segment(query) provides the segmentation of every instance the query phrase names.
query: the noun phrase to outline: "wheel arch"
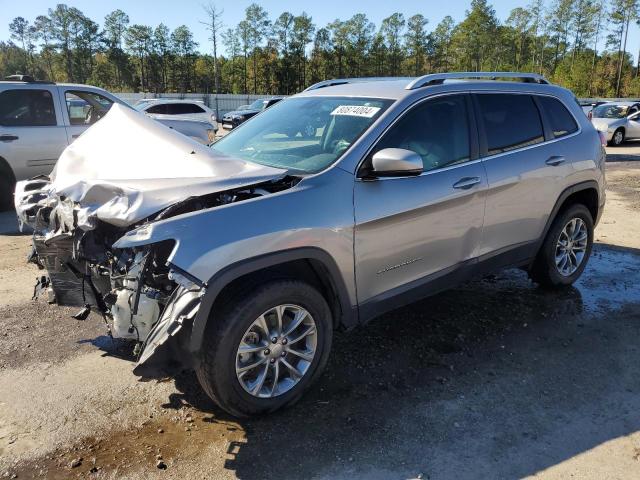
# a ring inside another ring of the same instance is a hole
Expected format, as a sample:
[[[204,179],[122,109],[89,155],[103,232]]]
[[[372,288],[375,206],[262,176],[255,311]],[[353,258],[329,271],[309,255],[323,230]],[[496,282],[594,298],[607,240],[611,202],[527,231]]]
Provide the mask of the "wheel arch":
[[[0,191],[0,211],[4,211],[6,209],[11,209],[13,204],[13,198],[16,182],[16,178],[12,168],[8,162],[4,158],[0,156],[0,178],[5,178],[9,180],[9,192]],[[1,185],[0,188],[4,188]]]
[[[215,309],[227,296],[237,292],[240,287],[245,288],[270,278],[301,278],[308,281],[318,287],[330,306],[334,319],[334,327],[351,327],[358,323],[357,308],[352,306],[345,283],[334,259],[324,250],[314,247],[305,247],[276,252],[244,260],[229,266],[217,273],[207,282],[206,291],[192,326],[189,347],[190,353],[199,353],[205,331]]]
[[[11,167],[6,159],[1,156],[0,157],[0,174],[6,174],[10,177],[9,178],[14,186],[16,182],[16,178],[12,168]]]
[[[589,180],[569,187],[562,192],[557,200],[551,213],[548,218],[543,231],[537,243],[535,251],[536,255],[539,252],[552,224],[559,215],[570,206],[577,203],[585,205],[589,209],[595,225],[600,215],[600,189],[598,183],[594,180]]]

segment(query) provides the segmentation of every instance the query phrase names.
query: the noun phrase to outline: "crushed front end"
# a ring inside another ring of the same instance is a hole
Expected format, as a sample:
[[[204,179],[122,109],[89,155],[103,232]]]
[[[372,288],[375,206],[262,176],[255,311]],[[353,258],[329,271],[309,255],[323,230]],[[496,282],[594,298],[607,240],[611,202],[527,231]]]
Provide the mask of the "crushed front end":
[[[92,310],[103,318],[111,338],[131,340],[135,355],[141,360],[149,360],[158,347],[174,336],[195,316],[204,287],[203,283],[193,281],[168,264],[167,260],[175,245],[174,241],[168,240],[132,249],[113,249],[113,244],[131,229],[126,227],[116,227],[96,219],[88,224],[78,220],[82,215],[82,206],[67,199],[51,195],[49,182],[43,178],[21,183],[20,220],[33,228],[33,250],[28,259],[45,272],[34,288],[34,297],[43,296],[51,303],[79,308],[76,319],[84,321]],[[162,359],[156,358],[153,363],[167,365],[172,359],[184,364],[186,359],[179,359],[179,344],[166,351]],[[142,224],[155,220],[167,213],[168,209],[151,219],[145,219]],[[145,370],[139,367],[138,372],[144,374]]]
[[[43,272],[34,289],[34,297],[43,296],[50,302],[79,308],[76,319],[84,321],[92,310],[103,318],[111,337],[131,341],[138,363],[134,372],[144,376],[164,374],[174,359],[179,365],[188,366],[191,360],[181,347],[200,305],[200,300],[206,289],[205,283],[170,263],[171,254],[179,246],[174,239],[148,240],[134,247],[117,247],[119,240],[128,239],[161,221],[231,203],[249,200],[288,188],[296,182],[279,170],[224,157],[216,157],[208,149],[138,113],[117,106],[65,150],[50,177],[40,177],[17,183],[15,205],[20,224],[33,229],[33,250],[29,257]]]

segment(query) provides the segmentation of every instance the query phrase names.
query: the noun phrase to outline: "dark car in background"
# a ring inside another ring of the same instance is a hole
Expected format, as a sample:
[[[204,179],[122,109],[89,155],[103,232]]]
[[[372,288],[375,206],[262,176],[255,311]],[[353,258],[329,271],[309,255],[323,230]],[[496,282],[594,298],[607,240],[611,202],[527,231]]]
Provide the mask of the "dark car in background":
[[[259,99],[255,101],[246,108],[229,112],[222,117],[222,127],[225,129],[232,129],[238,126],[245,121],[273,105],[282,100],[282,97],[275,97],[267,99]]]

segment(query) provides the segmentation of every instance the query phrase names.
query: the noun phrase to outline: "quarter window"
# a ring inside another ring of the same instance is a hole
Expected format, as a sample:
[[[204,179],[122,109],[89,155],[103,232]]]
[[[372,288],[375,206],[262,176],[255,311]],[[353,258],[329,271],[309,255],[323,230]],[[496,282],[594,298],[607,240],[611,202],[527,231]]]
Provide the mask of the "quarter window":
[[[413,151],[422,157],[424,172],[468,161],[470,156],[468,118],[465,97],[461,95],[454,95],[431,100],[412,109],[401,118],[381,140],[376,147],[375,152],[387,148],[400,148]]]
[[[51,92],[47,90],[25,89],[18,89],[14,90],[8,90],[0,93],[0,125],[7,126],[53,126],[57,125],[55,110],[53,99]]]
[[[480,115],[483,121],[487,142],[488,155],[492,155],[544,142],[544,134],[539,112],[531,96],[527,95],[507,94],[478,94],[477,97],[480,108]]]
[[[545,116],[550,124],[551,128],[553,132],[554,138],[559,138],[568,135],[577,131],[578,127],[574,118],[566,108],[559,100],[545,96],[539,96],[537,98],[545,112]]]

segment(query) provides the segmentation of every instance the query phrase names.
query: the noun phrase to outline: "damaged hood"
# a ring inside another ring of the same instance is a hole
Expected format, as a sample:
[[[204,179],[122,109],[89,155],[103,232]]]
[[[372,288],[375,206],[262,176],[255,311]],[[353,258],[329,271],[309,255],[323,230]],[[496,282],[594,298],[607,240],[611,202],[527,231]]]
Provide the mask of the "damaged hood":
[[[33,181],[19,182],[16,191],[16,210],[24,222],[23,213],[34,205],[34,201],[43,202],[43,195],[50,202],[59,197],[64,197],[79,205],[78,222],[88,226],[94,217],[118,227],[127,227],[181,200],[263,182],[282,177],[287,171],[216,154],[212,150],[136,111],[115,103],[106,116],[85,132],[64,151],[50,176],[52,182],[33,185]]]

